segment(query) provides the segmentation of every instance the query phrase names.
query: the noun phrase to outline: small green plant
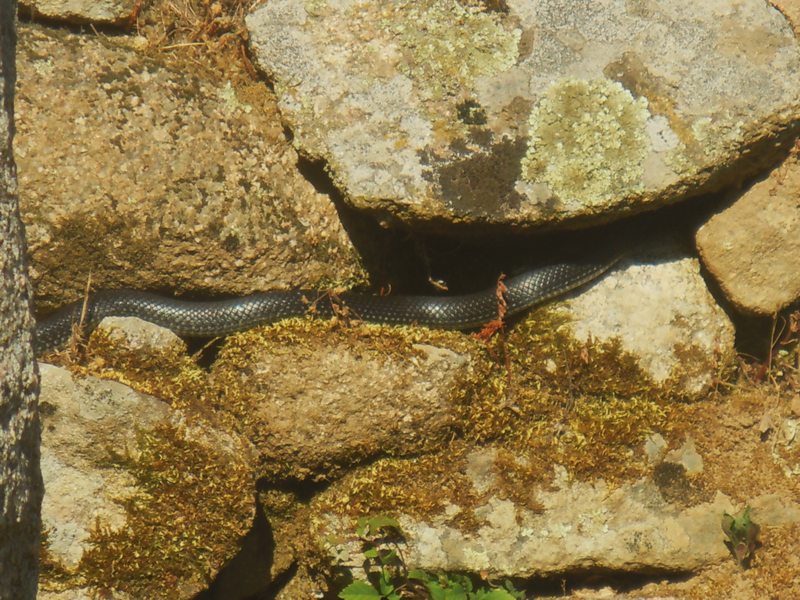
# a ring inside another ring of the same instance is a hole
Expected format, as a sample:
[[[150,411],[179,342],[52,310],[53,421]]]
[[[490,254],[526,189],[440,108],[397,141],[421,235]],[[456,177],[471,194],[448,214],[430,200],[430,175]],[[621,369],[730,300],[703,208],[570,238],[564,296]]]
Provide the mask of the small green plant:
[[[722,520],[722,529],[728,539],[726,544],[742,568],[748,568],[758,545],[758,538],[760,530],[759,525],[752,521],[750,515],[751,508],[747,506],[737,515],[724,514]]]
[[[413,570],[408,574],[409,579],[422,581],[427,591],[431,600],[524,600],[524,593],[517,590],[509,580],[505,582],[503,588],[495,587],[483,587],[475,589],[472,581],[468,576],[450,573],[441,573],[436,575],[420,570]]]
[[[407,599],[430,600],[524,600],[524,593],[515,589],[511,582],[506,581],[503,587],[483,587],[476,589],[471,578],[465,575],[444,572],[435,574],[422,570],[408,570],[400,550],[403,535],[397,520],[387,516],[359,517],[356,533],[360,541],[368,581],[353,581],[337,595],[342,600],[402,600]]]
[[[354,581],[338,594],[341,600],[402,600],[402,587],[407,575],[404,563],[400,555],[398,542],[402,541],[402,535],[398,521],[388,516],[359,517],[356,533],[361,542],[361,549],[364,559],[364,567],[370,581]]]

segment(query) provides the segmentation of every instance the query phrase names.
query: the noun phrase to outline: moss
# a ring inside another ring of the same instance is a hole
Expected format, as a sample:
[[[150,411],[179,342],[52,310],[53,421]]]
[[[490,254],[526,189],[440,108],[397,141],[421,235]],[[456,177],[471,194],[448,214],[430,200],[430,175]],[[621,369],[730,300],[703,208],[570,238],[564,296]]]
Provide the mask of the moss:
[[[95,372],[116,377],[187,408],[200,402],[235,430],[254,440],[259,434],[254,408],[259,402],[246,375],[259,356],[292,345],[298,352],[318,346],[321,338],[331,344],[359,345],[371,354],[408,358],[416,356],[415,343],[441,345],[471,357],[471,366],[461,383],[449,392],[458,417],[451,441],[418,448],[419,456],[384,457],[358,469],[353,466],[369,456],[354,456],[352,464],[324,465],[332,478],[346,467],[352,470],[314,502],[313,513],[328,512],[355,517],[372,514],[408,514],[424,520],[444,513],[452,502],[462,509],[447,521],[463,531],[474,531],[484,524],[473,510],[483,505],[489,492],[538,512],[535,490],[553,479],[553,464],[563,465],[577,479],[601,478],[612,482],[649,473],[641,447],[646,435],[656,430],[666,437],[680,426],[686,408],[673,385],[656,385],[617,343],[579,342],[571,337],[567,318],[549,308],[541,308],[503,335],[485,343],[464,334],[416,328],[357,324],[333,320],[293,319],[228,337],[209,378],[190,359],[164,355],[136,365],[132,356],[95,351]],[[466,471],[466,456],[477,444],[494,448],[495,487],[487,493],[477,492]],[[297,474],[281,465],[272,465],[266,482],[294,478]],[[97,348],[108,340],[92,340]]]
[[[538,513],[543,511],[543,507],[536,498],[535,493],[536,487],[541,485],[543,479],[551,474],[531,467],[540,464],[536,458],[532,462],[531,457],[525,458],[506,448],[499,448],[496,453],[493,470],[496,476],[497,489],[493,490],[498,497],[512,501],[517,506],[523,507],[532,512]]]
[[[354,471],[335,483],[311,506],[314,514],[333,514],[353,518],[374,514],[407,515],[420,520],[442,519],[454,503],[460,510],[444,521],[463,532],[475,532],[486,523],[475,512],[490,496],[507,499],[533,512],[542,511],[535,491],[551,484],[554,465],[562,465],[577,479],[601,478],[612,484],[651,473],[642,446],[646,435],[652,432],[682,434],[677,430],[689,410],[671,384],[657,385],[639,368],[634,357],[621,351],[618,343],[578,342],[569,335],[568,319],[544,307],[514,328],[505,341],[498,337],[484,348],[482,357],[476,359],[467,383],[452,394],[460,412],[461,434],[433,453],[411,458],[383,458]],[[480,493],[467,473],[467,456],[478,446],[488,446],[493,457],[491,489]]]
[[[464,386],[452,393],[460,414],[461,435],[434,453],[412,458],[383,458],[346,476],[331,488],[313,511],[355,517],[373,514],[406,514],[424,521],[443,514],[452,502],[462,510],[448,522],[463,531],[476,531],[483,523],[473,511],[485,503],[487,494],[477,492],[466,473],[466,456],[476,445],[490,445],[494,455],[492,496],[506,498],[534,512],[541,510],[534,491],[551,482],[554,464],[564,465],[572,476],[581,479],[601,478],[612,483],[628,478],[648,475],[649,469],[642,447],[646,435],[656,430],[667,436],[679,424],[686,407],[672,385],[657,385],[641,370],[634,357],[620,350],[619,343],[578,342],[569,335],[568,319],[544,307],[514,328],[505,341],[498,337],[484,348]]]
[[[89,538],[90,547],[84,554],[78,569],[86,583],[96,589],[112,589],[126,592],[136,597],[184,598],[186,584],[205,586],[223,563],[231,558],[240,538],[249,529],[253,512],[252,490],[253,486],[248,469],[189,439],[186,431],[165,424],[150,432],[139,434],[139,458],[117,457],[120,466],[130,470],[139,493],[124,502],[127,518],[125,526],[116,531],[98,524]]]
[[[121,345],[104,329],[98,329],[92,333],[81,361],[73,357],[61,355],[60,359],[52,362],[64,364],[77,374],[94,376],[119,382],[137,391],[154,396],[167,402],[174,408],[186,410],[212,420],[213,413],[209,408],[207,400],[207,379],[205,371],[197,364],[195,358],[186,354],[180,343],[161,348],[141,349],[129,349]]]
[[[465,439],[481,442],[498,441],[521,457],[529,457],[530,466],[550,475],[551,464],[561,464],[578,477],[592,476],[619,477],[629,474],[637,463],[630,458],[646,435],[655,430],[665,433],[672,428],[681,395],[672,383],[657,384],[641,369],[633,356],[621,350],[618,342],[579,342],[570,336],[567,319],[547,307],[534,313],[512,330],[504,346],[499,338],[490,349],[498,358],[491,371],[485,374],[484,385],[476,387],[461,405]],[[641,472],[645,465],[635,467]]]
[[[50,551],[49,530],[42,525],[40,542],[39,557],[40,585],[45,589],[50,590],[75,587],[80,584],[79,578],[62,564]]]
[[[90,535],[89,546],[69,586],[88,585],[97,590],[121,590],[137,597],[183,598],[182,587],[189,583],[204,585],[237,548],[239,539],[250,527],[253,510],[252,492],[254,488],[251,470],[245,462],[231,461],[229,456],[193,441],[184,429],[165,424],[151,431],[138,433],[137,457],[110,453],[107,466],[125,469],[132,475],[137,494],[123,502],[126,514],[126,525],[116,532],[98,523]],[[227,413],[216,411],[210,403],[207,374],[177,344],[160,349],[130,350],[120,346],[104,329],[92,333],[81,364],[72,357],[61,354],[60,358],[73,372],[118,381],[140,392],[159,397],[182,411],[193,428],[212,423],[231,429],[233,425]]]
[[[647,147],[645,124],[648,117],[647,101],[644,97],[635,98],[619,83],[606,80],[580,80],[566,79],[552,84],[544,93],[532,110],[529,119],[529,148],[522,162],[522,177],[529,182],[546,184],[561,201],[575,201],[585,204],[601,203],[615,197],[626,196],[640,187]]]
[[[375,356],[414,358],[418,353],[413,344],[423,343],[441,346],[472,357],[462,382],[450,391],[450,401],[456,408],[458,418],[453,434],[469,443],[496,443],[511,450],[520,462],[510,473],[508,497],[513,496],[514,483],[548,478],[551,463],[565,464],[576,476],[622,476],[639,464],[630,458],[648,433],[657,430],[664,434],[674,427],[681,409],[679,387],[672,382],[656,385],[642,370],[634,357],[621,351],[619,343],[581,343],[570,337],[567,318],[543,307],[513,328],[504,343],[500,337],[485,345],[469,335],[421,328],[347,324],[336,320],[292,319],[230,336],[220,352],[211,378],[188,357],[169,349],[151,356],[113,349],[112,341],[96,333],[89,351],[89,365],[81,371],[116,380],[169,401],[174,406],[191,410],[257,441],[261,431],[255,413],[260,399],[245,375],[260,355],[291,345],[300,351],[318,346],[320,340],[352,346],[357,344]],[[284,465],[272,465],[262,474],[272,480],[293,479],[298,475]],[[321,466],[333,476],[345,463]],[[358,463],[379,450],[373,450],[350,457]],[[422,442],[417,452],[429,452],[433,445]],[[411,471],[415,468],[412,462],[402,464]],[[410,472],[404,479],[416,479]]]
[[[320,499],[315,500],[312,506],[313,512],[319,514],[329,513],[353,518],[353,524],[358,517],[377,514],[394,515],[403,514],[422,519],[444,514],[448,506],[456,500],[462,511],[450,519],[450,524],[463,530],[475,531],[485,522],[477,517],[470,508],[481,505],[481,496],[475,493],[465,472],[468,447],[455,440],[445,450],[417,457],[380,459],[348,475],[338,482]]]

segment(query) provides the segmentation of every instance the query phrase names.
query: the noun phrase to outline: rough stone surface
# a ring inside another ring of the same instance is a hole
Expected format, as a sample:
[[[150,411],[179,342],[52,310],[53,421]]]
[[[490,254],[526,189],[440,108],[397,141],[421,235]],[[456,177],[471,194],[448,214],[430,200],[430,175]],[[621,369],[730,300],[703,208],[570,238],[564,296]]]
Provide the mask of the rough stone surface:
[[[119,528],[126,522],[123,506],[113,501],[131,497],[133,490],[133,480],[129,474],[112,468],[98,470],[97,465],[107,461],[109,446],[123,453],[136,451],[136,427],[150,429],[157,423],[168,418],[169,406],[155,398],[143,396],[118,383],[93,381],[79,385],[68,372],[46,364],[41,364],[43,378],[41,404],[44,426],[42,454],[43,475],[47,489],[43,509],[43,523],[48,532],[48,549],[66,568],[73,569],[78,566],[95,520],[100,519],[110,527]],[[107,434],[98,440],[97,432]],[[93,432],[87,425],[95,425]]]
[[[310,333],[295,332],[267,343],[246,337],[244,343],[237,338],[232,344],[258,349],[243,362],[237,351],[223,351],[212,372],[215,387],[229,389],[234,385],[241,386],[247,404],[237,409],[229,395],[223,402],[223,408],[242,411],[236,419],[248,424],[249,437],[259,451],[262,468],[260,475],[283,479],[331,478],[343,468],[383,454],[405,454],[434,446],[450,436],[456,417],[452,395],[468,376],[471,368],[470,357],[446,347],[434,346],[434,342],[414,343],[388,330],[375,336],[377,329],[368,327],[351,335],[338,333],[328,325],[320,324]]]
[[[282,112],[302,153],[327,161],[335,181],[354,205],[409,222],[441,226],[442,222],[507,223],[532,226],[581,221],[639,211],[733,184],[756,172],[780,154],[774,137],[787,143],[797,128],[800,103],[800,47],[784,15],[761,0],[694,2],[683,0],[649,4],[612,0],[600,4],[550,0],[532,3],[520,0],[497,3],[444,0],[354,2],[347,0],[274,0],[257,7],[247,19],[256,60],[274,81]]]
[[[130,467],[143,454],[142,435],[152,435],[160,427],[167,425],[182,428],[186,442],[208,448],[233,469],[249,458],[249,448],[229,435],[187,418],[159,399],[136,392],[122,384],[90,377],[78,379],[62,368],[41,363],[42,383],[40,402],[43,424],[42,447],[42,470],[46,491],[42,508],[42,518],[46,536],[46,564],[40,582],[41,598],[93,598],[98,588],[115,590],[114,597],[142,597],[130,592],[131,583],[112,579],[98,583],[95,575],[87,577],[84,560],[88,551],[97,546],[97,531],[113,532],[125,529],[128,525],[131,503],[138,506],[147,502]],[[165,594],[178,585],[183,595],[169,597],[189,597],[205,587],[207,574],[215,570],[236,552],[239,538],[247,529],[253,514],[239,515],[240,508],[230,506],[237,518],[242,518],[239,532],[231,532],[227,553],[210,557],[204,548],[184,549],[180,552],[199,552],[194,574],[178,582],[159,583]],[[116,556],[115,561],[141,561],[144,557],[125,556],[123,548],[110,545],[102,551]],[[155,554],[157,548],[148,548],[153,560],[174,561],[173,550],[162,548],[163,556]],[[181,528],[186,525],[170,522],[161,527]],[[174,459],[167,450],[160,459],[167,462]],[[218,519],[221,515],[206,515],[206,519]],[[97,587],[85,586],[87,578]],[[192,523],[192,527],[203,527],[202,523]],[[208,494],[219,493],[213,487]]]
[[[656,382],[672,384],[692,396],[698,396],[708,390],[715,378],[730,362],[734,355],[734,329],[730,320],[710,294],[701,275],[698,259],[686,257],[679,250],[666,246],[653,249],[651,255],[642,254],[623,261],[620,266],[587,290],[557,306],[557,310],[569,316],[568,329],[577,340],[607,341],[616,338],[620,340],[622,349],[637,357],[640,365]]]
[[[126,287],[237,294],[255,290],[295,287],[346,281],[361,274],[354,251],[328,197],[318,193],[297,171],[297,155],[286,142],[263,86],[236,91],[227,83],[168,68],[123,46],[125,38],[107,39],[24,26],[20,36],[17,148],[21,206],[32,253],[31,269],[40,308],[81,298],[90,273],[94,287]]]
[[[168,329],[153,324],[134,317],[107,317],[98,325],[98,329],[107,332],[109,339],[114,342],[121,344],[132,350],[149,352],[173,349],[179,352],[186,352],[186,345],[178,336]]]
[[[72,23],[92,23],[106,25],[114,25],[131,24],[135,16],[139,2],[135,0],[21,0],[20,5],[25,12],[50,19]]]
[[[719,492],[709,501],[696,503],[666,499],[662,489],[649,478],[613,486],[600,479],[590,482],[570,481],[566,473],[556,468],[556,475],[551,485],[530,489],[526,493],[538,503],[536,511],[497,493],[498,465],[492,448],[475,450],[468,460],[466,475],[471,479],[472,489],[463,491],[464,497],[475,493],[482,501],[471,509],[479,523],[469,530],[454,524],[465,508],[460,497],[447,497],[448,507],[442,514],[425,519],[400,513],[399,519],[406,541],[401,548],[407,567],[436,571],[488,572],[494,577],[548,575],[586,569],[633,571],[645,570],[690,571],[729,557],[720,523],[723,512],[736,513],[741,507],[734,506],[730,498]],[[751,499],[753,519],[759,524],[776,526],[800,522],[800,504],[768,494]],[[326,524],[322,530],[336,540],[352,540],[351,521],[332,514],[318,516]],[[358,564],[359,542],[344,542],[330,546],[333,553],[347,564],[349,555]],[[335,487],[321,495],[338,493]]]
[[[770,3],[782,13],[789,21],[792,25],[796,35],[800,33],[800,1],[796,0],[771,0]]]
[[[39,379],[32,347],[35,326],[31,314],[32,290],[26,267],[26,246],[24,229],[19,216],[17,177],[13,146],[16,75],[15,57],[16,41],[16,3],[10,0],[0,0],[0,600],[33,600],[36,596],[36,586],[39,567],[38,554],[41,527],[40,508],[43,494],[39,452],[40,424],[37,406]]]
[[[628,455],[624,471],[599,466],[586,478],[564,472],[561,461],[546,450],[571,445],[566,436],[545,429],[544,452],[524,453],[525,443],[500,442],[467,447],[457,441],[432,455],[401,459],[385,458],[357,468],[315,496],[310,504],[298,504],[295,529],[275,529],[276,549],[288,548],[300,563],[295,590],[325,590],[325,582],[304,570],[301,538],[311,533],[311,545],[324,544],[334,565],[364,576],[362,548],[355,532],[357,519],[365,514],[398,516],[409,545],[399,547],[409,567],[451,568],[502,581],[502,573],[553,575],[576,591],[570,597],[529,588],[535,597],[688,598],[795,598],[798,592],[796,542],[800,528],[799,477],[785,466],[798,463],[797,419],[788,405],[787,397],[770,386],[736,387],[727,395],[693,403],[678,403],[669,423],[654,429],[658,435],[643,434]],[[762,530],[752,569],[742,569],[730,555],[721,526],[722,512],[737,514],[749,504],[752,518]],[[610,570],[641,574],[645,580],[630,591],[616,595],[596,590],[575,590],[575,585],[596,586],[596,581],[579,575]],[[606,454],[618,441],[580,443],[568,462],[578,466]],[[689,475],[683,464],[700,457],[703,469]],[[273,500],[271,511],[285,518],[292,512]],[[588,399],[576,397],[573,413]],[[773,425],[763,429],[767,417]]]
[[[733,201],[731,205],[711,217],[697,232],[696,243],[704,264],[717,281],[728,299],[741,311],[770,316],[800,298],[800,145],[798,151],[764,179],[756,183]]]

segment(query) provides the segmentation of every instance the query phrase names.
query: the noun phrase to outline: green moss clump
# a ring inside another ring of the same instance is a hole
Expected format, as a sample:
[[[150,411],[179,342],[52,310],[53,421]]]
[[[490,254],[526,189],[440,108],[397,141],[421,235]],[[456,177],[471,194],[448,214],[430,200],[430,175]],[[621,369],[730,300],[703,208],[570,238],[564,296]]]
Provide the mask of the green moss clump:
[[[461,508],[479,504],[479,495],[475,494],[465,473],[467,446],[458,442],[452,442],[446,451],[406,458],[386,458],[377,460],[353,473],[334,485],[333,493],[326,494],[324,500],[315,504],[315,510],[354,517],[373,514],[406,514],[420,518],[442,514],[449,503],[458,498]],[[463,527],[468,521],[471,528],[479,526],[472,512],[458,515],[458,521]]]
[[[139,445],[141,455],[137,458],[117,457],[120,466],[132,473],[138,492],[124,502],[127,518],[125,526],[116,531],[98,524],[89,538],[90,547],[83,555],[78,570],[86,584],[96,589],[120,590],[138,598],[154,597],[176,599],[185,597],[185,585],[193,583],[205,586],[237,548],[240,539],[251,526],[254,508],[252,497],[253,483],[249,470],[243,463],[232,462],[220,453],[188,439],[186,431],[164,424],[150,432],[140,434]]]
[[[197,401],[205,382],[205,372],[198,366],[193,357],[186,354],[180,343],[157,349],[129,349],[112,338],[107,330],[100,329],[93,332],[86,349],[84,365],[70,365],[73,370],[84,375],[89,375],[120,382],[140,392],[155,396],[169,403],[175,408],[184,408],[203,405]]]
[[[464,531],[475,531],[485,523],[474,514],[490,495],[507,499],[534,512],[542,510],[534,492],[552,481],[554,465],[563,465],[572,476],[581,479],[601,478],[610,483],[645,475],[649,468],[642,448],[646,436],[656,430],[666,436],[678,429],[690,409],[674,381],[657,385],[639,366],[635,357],[621,350],[619,342],[576,341],[569,333],[568,318],[549,308],[542,308],[514,327],[506,336],[496,336],[487,345],[462,335],[462,342],[470,347],[473,361],[468,379],[451,394],[459,415],[459,428],[450,442],[431,453],[409,458],[382,458],[352,472],[334,484],[312,508],[312,513],[348,516],[355,520],[359,516],[380,514],[407,515],[424,520],[440,518],[455,504],[460,509],[446,522]],[[468,474],[468,454],[484,445],[493,454],[492,489],[478,492]]]
[[[498,358],[490,372],[484,374],[484,385],[475,387],[461,405],[464,438],[481,443],[497,441],[521,458],[530,457],[529,464],[549,473],[553,464],[562,464],[575,476],[620,477],[629,472],[635,462],[630,457],[642,444],[646,435],[656,430],[665,433],[671,429],[681,408],[682,394],[671,383],[657,384],[639,367],[635,357],[622,351],[618,342],[579,342],[570,336],[566,319],[547,307],[537,311],[513,329],[505,342],[498,337],[488,349]]]

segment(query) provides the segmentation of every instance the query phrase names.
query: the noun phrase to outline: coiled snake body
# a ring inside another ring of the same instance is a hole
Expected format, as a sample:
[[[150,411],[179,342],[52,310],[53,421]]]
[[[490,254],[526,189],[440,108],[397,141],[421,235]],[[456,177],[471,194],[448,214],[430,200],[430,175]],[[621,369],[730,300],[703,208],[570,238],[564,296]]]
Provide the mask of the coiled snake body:
[[[263,292],[232,299],[198,302],[174,299],[139,291],[102,291],[91,294],[86,302],[80,301],[64,306],[37,323],[36,348],[37,355],[65,346],[72,333],[74,324],[81,322],[83,333],[87,335],[107,316],[134,317],[168,328],[180,336],[191,337],[210,337],[221,336],[288,318],[310,314],[322,318],[329,318],[344,308],[351,318],[368,322],[394,325],[415,324],[436,328],[464,330],[478,327],[498,317],[498,301],[496,287],[485,291],[455,296],[378,296],[349,291],[334,295],[305,290]],[[597,278],[617,262],[618,256],[547,265],[505,280],[506,315],[511,316],[559,297]]]

